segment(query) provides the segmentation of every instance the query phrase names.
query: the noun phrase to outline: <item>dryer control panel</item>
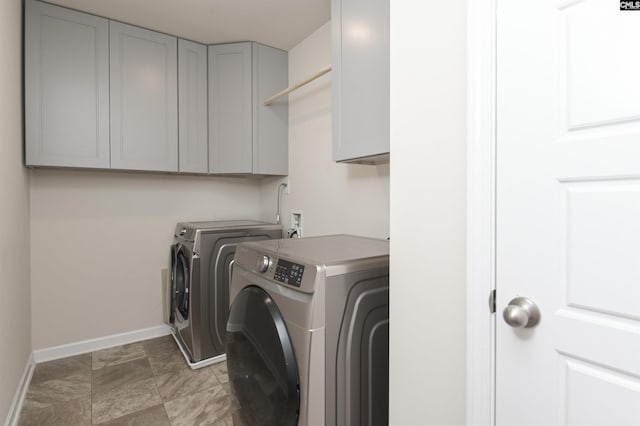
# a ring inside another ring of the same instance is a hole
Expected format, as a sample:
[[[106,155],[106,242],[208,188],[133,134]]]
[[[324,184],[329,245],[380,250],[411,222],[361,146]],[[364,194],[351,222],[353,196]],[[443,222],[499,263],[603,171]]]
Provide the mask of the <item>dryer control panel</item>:
[[[317,275],[321,272],[319,267],[302,259],[299,260],[294,258],[282,258],[276,253],[260,250],[260,246],[257,250],[252,246],[258,246],[269,241],[261,241],[259,242],[250,242],[239,244],[234,257],[234,268],[242,268],[248,273],[260,278],[265,279],[277,285],[281,285],[300,292],[311,294],[315,292],[316,288]],[[234,273],[232,280],[232,286],[237,277],[243,275]],[[252,281],[248,279],[247,284]]]
[[[274,274],[274,279],[280,282],[298,287],[301,287],[304,270],[304,265],[298,264],[281,259],[279,259],[276,266]]]

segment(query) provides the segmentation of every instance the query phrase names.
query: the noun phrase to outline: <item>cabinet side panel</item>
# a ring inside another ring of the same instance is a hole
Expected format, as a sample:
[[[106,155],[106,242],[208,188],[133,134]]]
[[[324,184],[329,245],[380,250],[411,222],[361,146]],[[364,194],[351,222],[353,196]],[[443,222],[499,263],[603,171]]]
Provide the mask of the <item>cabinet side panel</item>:
[[[254,61],[254,101],[253,170],[255,174],[274,175],[288,175],[288,100],[284,96],[267,107],[262,103],[265,99],[286,88],[288,84],[288,52],[255,43],[253,47]]]
[[[342,73],[342,12],[341,10],[342,0],[332,0],[331,5],[331,33],[332,77],[332,157],[334,161],[339,161],[342,157],[339,151],[341,145],[342,133],[342,109],[341,105],[342,81],[341,77]]]
[[[109,168],[109,139],[108,20],[42,3],[29,1],[26,4],[25,40],[26,165]]]
[[[334,91],[335,102],[339,103],[335,113],[341,115],[335,120],[334,145],[334,160],[343,161],[375,156],[389,153],[389,15],[389,0],[334,0],[332,11],[335,20],[333,33],[335,54],[333,61],[339,65],[334,69],[334,81],[339,81]]]

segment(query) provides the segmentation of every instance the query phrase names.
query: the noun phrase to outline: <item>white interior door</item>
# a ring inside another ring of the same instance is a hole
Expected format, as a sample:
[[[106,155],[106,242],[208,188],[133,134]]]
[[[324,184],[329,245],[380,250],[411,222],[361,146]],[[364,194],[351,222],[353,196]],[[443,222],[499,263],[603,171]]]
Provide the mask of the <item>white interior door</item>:
[[[640,12],[621,11],[617,0],[497,0],[497,240],[496,421],[498,425],[640,425]],[[541,308],[541,322],[534,328],[511,328],[502,317],[502,312],[515,296],[527,296]]]

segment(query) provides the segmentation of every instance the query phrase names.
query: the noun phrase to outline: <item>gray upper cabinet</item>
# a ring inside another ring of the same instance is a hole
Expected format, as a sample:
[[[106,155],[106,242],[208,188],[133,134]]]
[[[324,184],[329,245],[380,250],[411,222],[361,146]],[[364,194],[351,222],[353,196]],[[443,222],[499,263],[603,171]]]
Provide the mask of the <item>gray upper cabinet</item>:
[[[267,106],[264,105],[263,101],[288,86],[288,53],[284,51],[256,43],[252,43],[253,75],[253,173],[261,175],[288,175],[288,102],[285,97]]]
[[[209,53],[208,57],[209,65],[208,71],[209,75],[209,165],[211,173],[252,173],[252,64],[251,43],[234,43],[230,44],[209,46]]]
[[[389,63],[389,0],[332,0],[333,104],[333,155],[334,161],[373,163],[389,161]]]
[[[179,172],[208,174],[207,95],[207,46],[186,40],[178,39],[178,103],[179,125]]]
[[[175,37],[34,0],[25,0],[25,157],[27,166],[71,167],[209,174],[287,175],[288,171],[288,103],[285,97],[267,107],[262,102],[288,85],[288,52],[251,42],[207,46]]]
[[[27,1],[25,7],[25,140],[26,164],[32,166],[54,166],[100,168],[109,168],[109,29],[107,20],[90,15],[34,1]]]
[[[167,35],[112,21],[110,25],[110,96],[111,128],[111,167],[117,169],[149,170],[156,171],[178,171],[177,62],[177,38]]]
[[[248,42],[209,46],[209,165],[211,173],[275,175],[286,175],[288,171],[288,104],[286,99],[267,106],[263,106],[263,100],[285,88],[288,83],[288,56],[286,52],[256,43]]]

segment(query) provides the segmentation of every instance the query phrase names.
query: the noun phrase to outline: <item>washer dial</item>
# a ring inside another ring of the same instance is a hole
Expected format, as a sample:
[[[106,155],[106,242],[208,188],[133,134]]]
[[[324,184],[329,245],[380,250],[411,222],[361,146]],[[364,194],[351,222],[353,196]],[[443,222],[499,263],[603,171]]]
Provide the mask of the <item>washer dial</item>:
[[[270,258],[266,255],[264,255],[259,257],[256,266],[257,272],[263,273],[267,271],[270,265]]]

